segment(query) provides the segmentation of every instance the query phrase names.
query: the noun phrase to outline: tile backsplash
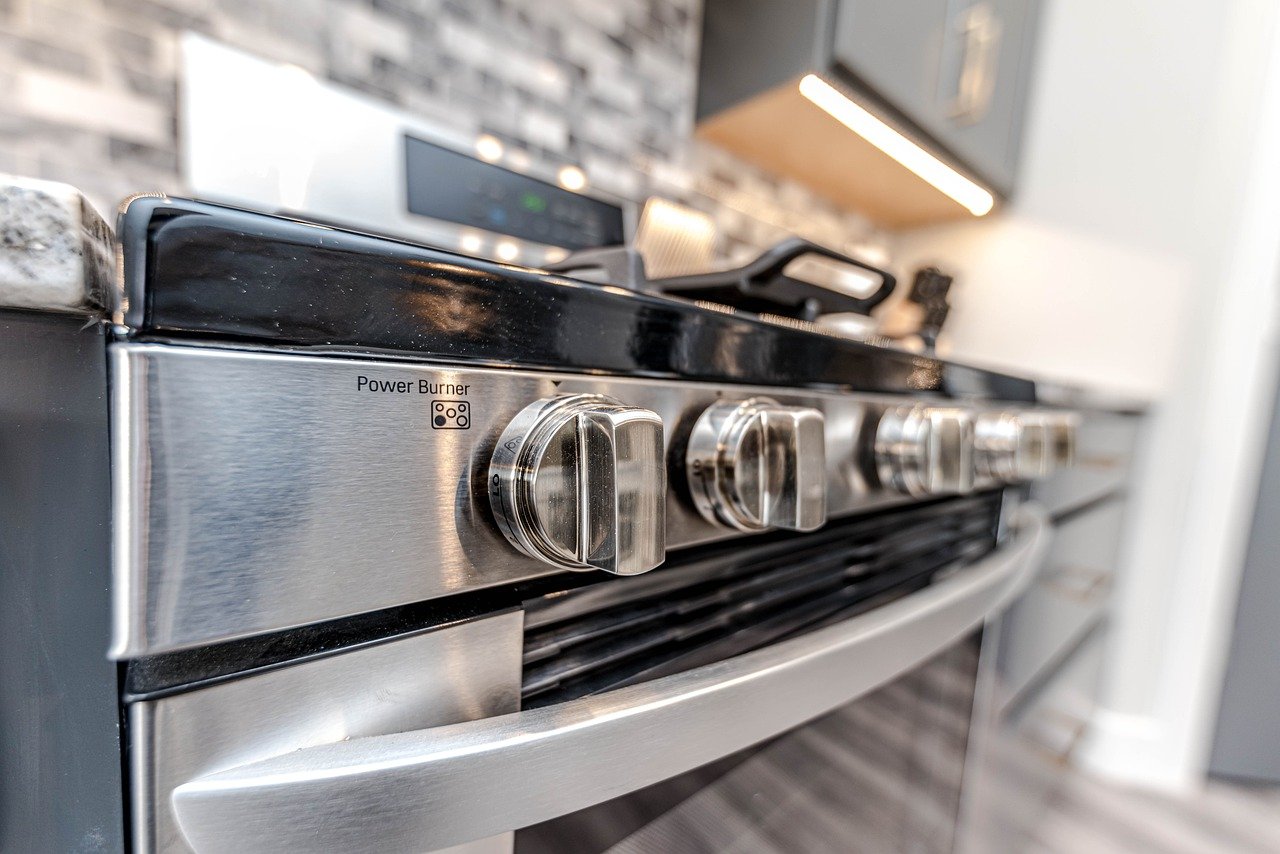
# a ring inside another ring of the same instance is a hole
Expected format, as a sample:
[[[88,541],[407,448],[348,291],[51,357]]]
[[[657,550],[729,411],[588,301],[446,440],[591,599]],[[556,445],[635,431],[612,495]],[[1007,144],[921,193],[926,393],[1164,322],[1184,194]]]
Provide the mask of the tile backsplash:
[[[465,133],[489,133],[545,164],[579,163],[594,186],[633,201],[657,193],[710,213],[720,230],[719,255],[737,261],[791,233],[883,260],[884,235],[855,213],[840,210],[802,186],[772,176],[692,138],[701,4],[695,0],[144,0],[0,0],[0,118],[0,170],[76,184],[107,213],[124,195],[144,189],[183,193],[177,134],[179,39],[190,30],[271,60],[293,63],[322,78]]]

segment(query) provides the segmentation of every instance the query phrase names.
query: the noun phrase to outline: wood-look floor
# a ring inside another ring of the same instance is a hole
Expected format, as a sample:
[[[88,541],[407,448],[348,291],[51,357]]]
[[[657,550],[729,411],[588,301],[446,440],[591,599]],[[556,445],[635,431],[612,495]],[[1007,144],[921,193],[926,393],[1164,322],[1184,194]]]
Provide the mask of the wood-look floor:
[[[1259,854],[1280,853],[1280,788],[1244,785],[1214,780],[1202,792],[1181,797],[1119,786],[1072,772],[1051,800],[1048,812],[1029,830],[1026,850],[1035,854]]]

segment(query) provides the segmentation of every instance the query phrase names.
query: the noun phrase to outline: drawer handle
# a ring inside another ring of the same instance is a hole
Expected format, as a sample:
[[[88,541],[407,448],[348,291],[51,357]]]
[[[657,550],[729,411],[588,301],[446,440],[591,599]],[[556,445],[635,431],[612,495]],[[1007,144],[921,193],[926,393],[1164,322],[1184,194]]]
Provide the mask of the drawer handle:
[[[970,124],[980,121],[990,108],[994,92],[1003,26],[990,3],[980,2],[968,7],[959,15],[958,28],[964,40],[964,52],[955,98],[952,105],[951,116],[955,121]]]

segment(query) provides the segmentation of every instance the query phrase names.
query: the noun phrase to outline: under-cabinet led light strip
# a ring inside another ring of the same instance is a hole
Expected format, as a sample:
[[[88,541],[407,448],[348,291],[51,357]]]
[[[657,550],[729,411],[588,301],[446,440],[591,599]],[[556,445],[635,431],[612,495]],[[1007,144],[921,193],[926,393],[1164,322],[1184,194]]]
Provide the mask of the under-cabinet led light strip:
[[[808,74],[799,82],[799,91],[803,96],[837,120],[918,176],[977,216],[983,216],[992,210],[995,200],[993,194],[958,172],[878,118],[817,75]]]

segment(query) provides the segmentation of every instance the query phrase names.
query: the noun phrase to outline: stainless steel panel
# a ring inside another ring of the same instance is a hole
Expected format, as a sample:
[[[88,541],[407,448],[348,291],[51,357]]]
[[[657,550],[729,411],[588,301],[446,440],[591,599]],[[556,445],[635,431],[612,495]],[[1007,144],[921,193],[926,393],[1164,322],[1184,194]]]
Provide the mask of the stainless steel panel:
[[[114,611],[113,657],[129,657],[250,635],[551,573],[556,569],[516,551],[493,525],[484,481],[494,443],[506,424],[529,403],[557,393],[605,394],[660,414],[666,426],[667,456],[704,409],[725,393],[743,397],[762,392],[784,404],[816,408],[825,414],[827,505],[831,516],[905,500],[871,492],[855,461],[855,444],[863,419],[896,399],[831,392],[796,393],[784,389],[513,371],[445,368],[436,365],[151,344],[126,344],[113,347]],[[708,522],[671,492],[665,509],[668,549],[738,534]],[[468,417],[436,425],[432,401],[465,400]]]
[[[519,707],[523,619],[519,612],[511,612],[268,672],[133,706],[129,709],[134,787],[134,843],[136,852],[183,852],[193,850],[176,825],[170,795],[177,785],[203,775],[314,746],[364,737],[390,734],[513,712]],[[298,830],[309,837],[308,850],[334,850],[337,846],[301,825]],[[264,839],[241,843],[239,853],[274,850]],[[409,842],[398,850],[425,850],[436,847]],[[326,804],[317,800],[310,807],[318,813]],[[363,850],[388,850],[375,845]]]
[[[1009,545],[920,592],[838,624],[726,661],[601,695],[491,719],[388,736],[337,741],[193,780],[176,788],[172,799],[182,830],[200,852],[235,852],[264,847],[277,852],[313,850],[316,838],[337,849],[399,850],[445,845],[523,827],[590,806],[674,776],[796,726],[868,692],[949,646],[1005,606],[1024,586],[1042,555],[1046,526],[1043,514],[1028,506]]]

